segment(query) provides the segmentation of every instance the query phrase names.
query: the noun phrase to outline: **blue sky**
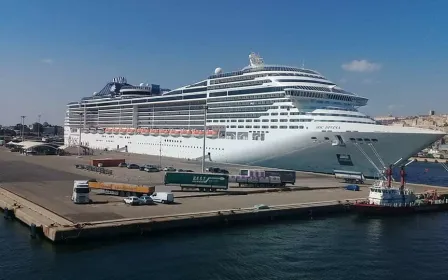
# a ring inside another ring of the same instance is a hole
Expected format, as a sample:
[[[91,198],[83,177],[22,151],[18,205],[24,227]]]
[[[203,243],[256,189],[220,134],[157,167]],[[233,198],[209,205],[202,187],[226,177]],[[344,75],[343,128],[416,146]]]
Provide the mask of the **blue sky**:
[[[17,0],[2,2],[0,13],[0,78],[1,96],[0,124],[14,124],[20,122],[20,115],[26,115],[29,123],[37,120],[37,115],[42,114],[42,121],[62,124],[67,103],[101,90],[106,83],[116,76],[125,76],[130,83],[155,83],[167,88],[174,88],[203,79],[220,66],[226,71],[238,70],[248,64],[248,54],[252,51],[260,53],[266,63],[299,66],[305,61],[305,67],[316,70],[348,90],[370,99],[368,106],[360,110],[372,115],[392,114],[397,115],[423,114],[431,109],[447,114],[448,92],[444,84],[448,77],[448,32],[447,1],[420,1],[382,0],[370,1],[348,0],[344,1],[256,0],[207,1],[203,0],[176,1],[172,0],[63,0]]]

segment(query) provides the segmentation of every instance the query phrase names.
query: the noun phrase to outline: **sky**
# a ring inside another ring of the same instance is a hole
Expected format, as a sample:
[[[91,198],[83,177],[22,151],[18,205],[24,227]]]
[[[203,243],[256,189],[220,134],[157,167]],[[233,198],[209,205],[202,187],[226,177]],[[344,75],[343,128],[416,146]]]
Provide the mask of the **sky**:
[[[0,17],[0,124],[12,125],[20,122],[20,115],[26,115],[26,123],[35,122],[41,114],[41,121],[62,125],[67,103],[78,100],[100,90],[114,77],[125,76],[130,84],[151,83],[172,89],[204,79],[220,66],[224,72],[238,70],[248,65],[249,52],[259,53],[267,64],[298,66],[315,70],[347,90],[370,99],[368,105],[359,110],[372,116],[385,115],[407,115],[426,114],[430,109],[440,113],[448,113],[448,91],[444,84],[448,79],[448,18],[446,14],[448,1],[378,0],[373,1],[345,0],[315,0],[311,1],[293,0],[228,0],[224,1],[186,0],[16,0],[1,2]]]

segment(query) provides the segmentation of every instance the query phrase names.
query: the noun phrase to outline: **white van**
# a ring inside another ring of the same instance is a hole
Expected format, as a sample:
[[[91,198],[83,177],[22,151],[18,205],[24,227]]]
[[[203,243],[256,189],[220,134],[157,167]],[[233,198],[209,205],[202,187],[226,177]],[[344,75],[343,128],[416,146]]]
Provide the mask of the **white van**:
[[[173,193],[167,192],[156,192],[151,195],[152,200],[155,202],[167,204],[173,203],[174,201],[174,197]]]

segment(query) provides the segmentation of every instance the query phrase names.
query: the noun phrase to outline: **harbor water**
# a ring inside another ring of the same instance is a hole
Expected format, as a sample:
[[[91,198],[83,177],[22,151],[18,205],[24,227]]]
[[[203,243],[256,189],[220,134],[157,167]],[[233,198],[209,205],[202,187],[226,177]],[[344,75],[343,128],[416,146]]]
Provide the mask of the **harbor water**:
[[[346,216],[300,221],[287,221],[247,227],[207,230],[191,230],[166,234],[162,236],[142,237],[104,243],[94,242],[83,244],[56,246],[38,239],[30,239],[28,229],[17,222],[0,219],[0,279],[99,279],[233,279],[257,280],[264,279],[330,279],[334,280],[367,279],[448,279],[448,236],[448,213],[433,213],[405,217],[370,219]],[[446,184],[447,172],[436,164],[418,164],[408,168],[409,181],[419,180],[423,183]]]

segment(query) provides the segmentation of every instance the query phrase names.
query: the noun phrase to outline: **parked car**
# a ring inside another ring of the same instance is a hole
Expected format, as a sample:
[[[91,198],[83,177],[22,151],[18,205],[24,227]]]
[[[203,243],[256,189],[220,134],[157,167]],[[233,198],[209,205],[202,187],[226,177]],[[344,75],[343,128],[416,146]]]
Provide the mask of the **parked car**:
[[[140,166],[139,169],[140,171],[144,171],[146,167],[144,166]]]
[[[153,204],[154,204],[154,203],[153,199],[149,196],[148,195],[144,195],[140,197],[139,196],[140,204],[148,205]]]
[[[127,168],[130,169],[139,169],[140,168],[139,165],[135,164],[128,164]]]
[[[221,170],[217,173],[228,174],[229,174],[229,171],[225,169],[219,169]]]
[[[119,167],[127,167],[127,164],[122,162],[123,163],[119,163],[118,166]]]
[[[151,196],[152,200],[155,202],[167,204],[173,203],[174,201],[174,197],[173,193],[167,192],[156,192],[158,193],[153,193]]]
[[[187,170],[182,171],[184,172],[195,172],[193,170],[187,169]]]
[[[132,205],[140,205],[140,199],[136,196],[132,196],[124,198],[124,202],[127,204]]]
[[[146,167],[145,170],[147,172],[157,172],[161,171],[156,167],[152,166],[150,167]]]
[[[177,170],[173,167],[166,167],[162,170],[167,171],[175,171]]]

